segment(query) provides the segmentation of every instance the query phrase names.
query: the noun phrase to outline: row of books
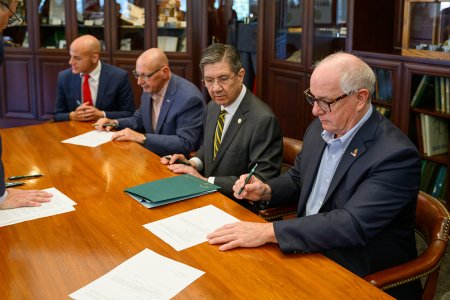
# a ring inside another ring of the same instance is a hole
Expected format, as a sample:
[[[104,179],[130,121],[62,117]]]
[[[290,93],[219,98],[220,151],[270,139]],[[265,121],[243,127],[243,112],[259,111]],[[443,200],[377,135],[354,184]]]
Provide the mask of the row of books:
[[[391,102],[393,97],[392,71],[393,70],[388,70],[380,68],[373,68],[373,70],[376,76],[375,95],[374,95],[376,100],[382,101]]]
[[[448,133],[448,120],[443,118],[436,117],[431,115],[421,113],[416,116],[419,149],[426,155],[429,156],[437,155],[447,153],[449,144]]]
[[[422,107],[433,108],[437,111],[445,113],[450,113],[450,78],[446,77],[423,75],[412,97],[411,104],[412,107]]]
[[[446,165],[439,164],[432,161],[422,160],[422,168],[421,175],[420,190],[425,192],[436,198],[443,199],[447,199],[447,178],[448,174]]]

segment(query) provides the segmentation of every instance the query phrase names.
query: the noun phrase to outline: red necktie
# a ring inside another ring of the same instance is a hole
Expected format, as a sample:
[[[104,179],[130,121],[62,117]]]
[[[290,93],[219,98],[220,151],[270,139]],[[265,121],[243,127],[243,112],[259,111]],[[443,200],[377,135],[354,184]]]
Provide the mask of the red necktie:
[[[88,104],[92,106],[93,104],[90,88],[89,83],[89,79],[90,75],[88,74],[83,74],[83,83],[82,87],[83,97],[83,102]]]

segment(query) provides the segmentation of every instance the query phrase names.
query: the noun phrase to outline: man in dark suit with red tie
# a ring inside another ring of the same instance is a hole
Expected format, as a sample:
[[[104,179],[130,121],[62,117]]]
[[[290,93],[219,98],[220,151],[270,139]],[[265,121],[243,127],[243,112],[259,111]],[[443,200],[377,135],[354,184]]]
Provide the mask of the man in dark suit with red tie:
[[[61,72],[58,74],[56,105],[54,121],[66,121],[68,120],[93,122],[103,117],[114,118],[118,118],[131,116],[135,110],[134,101],[128,74],[125,70],[100,61],[100,55],[101,47],[100,43],[94,36],[88,35],[83,35],[74,40],[70,47],[70,58],[69,63],[72,67]]]
[[[9,188],[5,189],[4,170],[2,161],[0,161],[0,209],[7,209],[25,206],[40,206],[40,203],[51,201],[52,194],[46,192],[37,190],[25,190]],[[20,21],[15,15],[14,13],[16,9],[18,1],[16,0],[0,0],[0,32],[6,28],[10,22]],[[0,66],[2,65],[4,54],[2,42],[0,45]],[[0,139],[0,156],[1,158],[2,151],[1,136]]]

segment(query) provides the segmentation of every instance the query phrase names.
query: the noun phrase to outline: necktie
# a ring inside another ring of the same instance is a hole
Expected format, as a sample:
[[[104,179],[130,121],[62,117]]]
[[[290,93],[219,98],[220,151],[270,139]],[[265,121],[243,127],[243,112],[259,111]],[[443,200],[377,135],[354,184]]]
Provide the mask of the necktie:
[[[220,145],[221,143],[223,129],[226,111],[227,110],[221,110],[217,121],[217,125],[214,137],[214,148],[213,159],[215,159]]]
[[[88,74],[83,74],[83,83],[82,87],[83,97],[83,102],[90,104],[88,105],[93,105],[93,104],[90,87],[89,84],[89,79],[90,75]]]

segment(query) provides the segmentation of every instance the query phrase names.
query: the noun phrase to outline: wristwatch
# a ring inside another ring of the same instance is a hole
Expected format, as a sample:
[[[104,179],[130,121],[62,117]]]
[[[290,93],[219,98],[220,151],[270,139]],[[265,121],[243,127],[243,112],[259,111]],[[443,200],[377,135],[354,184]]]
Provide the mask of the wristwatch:
[[[144,134],[142,135],[143,139],[142,137],[142,142],[145,143],[146,139],[146,135]]]

